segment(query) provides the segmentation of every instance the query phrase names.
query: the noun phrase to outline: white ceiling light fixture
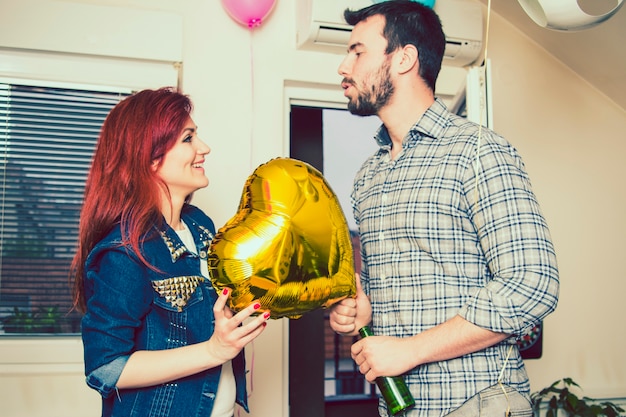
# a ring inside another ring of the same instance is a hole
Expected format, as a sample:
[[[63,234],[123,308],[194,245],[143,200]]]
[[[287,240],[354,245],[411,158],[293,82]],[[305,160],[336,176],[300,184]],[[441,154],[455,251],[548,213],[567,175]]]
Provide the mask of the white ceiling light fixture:
[[[594,27],[607,20],[611,17],[622,7],[624,0],[618,0],[617,5],[607,12],[599,15],[591,15],[582,10],[577,0],[517,0],[529,17],[538,25],[545,28],[562,31],[575,31],[582,30]]]

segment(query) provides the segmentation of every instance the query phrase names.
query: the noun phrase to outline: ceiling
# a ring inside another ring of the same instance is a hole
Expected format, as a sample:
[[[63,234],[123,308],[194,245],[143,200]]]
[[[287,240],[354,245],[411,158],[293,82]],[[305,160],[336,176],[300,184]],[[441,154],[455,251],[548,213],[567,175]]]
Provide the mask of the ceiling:
[[[491,0],[492,12],[499,14],[558,59],[568,66],[626,111],[626,45],[626,4],[608,20],[595,27],[579,31],[558,31],[544,28],[538,25],[529,17],[516,0]],[[577,0],[582,8],[589,14],[599,15],[616,5],[616,0]],[[595,2],[591,7],[597,7],[600,1],[605,9],[597,10],[589,9],[586,3]],[[483,4],[488,5],[488,0],[480,0]]]

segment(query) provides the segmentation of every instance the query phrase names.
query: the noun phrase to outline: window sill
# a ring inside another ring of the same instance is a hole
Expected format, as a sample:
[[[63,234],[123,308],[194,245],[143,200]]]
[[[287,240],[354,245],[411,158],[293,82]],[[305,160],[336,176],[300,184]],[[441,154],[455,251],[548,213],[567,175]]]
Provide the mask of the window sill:
[[[49,334],[38,336],[33,335],[5,334],[0,339],[0,349],[3,353],[0,357],[0,375],[7,372],[14,373],[23,373],[30,374],[35,371],[39,373],[63,373],[80,371],[82,374],[83,364],[83,348],[82,341],[79,335],[57,335]]]

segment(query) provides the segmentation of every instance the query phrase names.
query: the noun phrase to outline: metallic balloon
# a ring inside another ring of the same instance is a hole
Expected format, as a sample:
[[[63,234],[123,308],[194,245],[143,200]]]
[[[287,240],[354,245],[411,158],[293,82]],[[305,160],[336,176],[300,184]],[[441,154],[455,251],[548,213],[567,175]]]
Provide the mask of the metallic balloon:
[[[276,158],[258,167],[247,179],[237,213],[219,230],[211,243],[208,262],[211,281],[219,294],[225,286],[232,289],[229,308],[238,312],[257,299],[261,304],[261,311],[269,311],[274,319],[283,317],[298,318],[308,311],[328,307],[344,298],[354,296],[356,292],[352,243],[346,220],[336,196],[320,172],[305,162],[289,158]]]

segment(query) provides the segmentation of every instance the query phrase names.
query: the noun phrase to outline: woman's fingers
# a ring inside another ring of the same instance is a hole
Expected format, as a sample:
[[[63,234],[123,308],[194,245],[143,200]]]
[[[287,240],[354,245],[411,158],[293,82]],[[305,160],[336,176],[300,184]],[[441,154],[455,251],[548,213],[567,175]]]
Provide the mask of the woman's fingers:
[[[255,313],[261,308],[261,304],[257,301],[255,301],[244,309],[239,312],[233,316],[230,320],[232,324],[236,327],[243,323],[246,319],[250,317]]]
[[[225,287],[219,295],[213,307],[214,315],[216,319],[223,317],[225,314],[226,303],[230,294],[231,288]]]
[[[266,327],[267,321],[270,317],[270,311],[266,311],[261,314],[238,328],[241,333],[240,339],[246,344],[258,336],[263,330]]]
[[[266,323],[270,316],[269,310],[264,312],[255,317],[251,317],[253,314],[258,313],[261,306],[259,302],[254,302],[238,313],[233,315],[231,310],[226,305],[226,301],[228,297],[229,291],[225,290],[220,295],[214,306],[215,320],[215,330],[213,335],[209,341],[213,354],[222,360],[233,359],[241,350],[264,330]]]
[[[226,320],[220,320],[223,327],[227,332],[231,333],[231,339],[237,340],[245,337],[259,329],[258,335],[263,328],[265,322],[270,318],[270,311],[260,312],[261,304],[257,301],[252,303],[242,310],[233,315],[231,310],[224,306],[225,302],[216,303],[217,308],[221,305],[220,313],[220,318]],[[227,294],[223,294],[217,299],[220,301],[227,298]],[[216,326],[217,324],[218,316],[216,313]],[[256,313],[258,317],[251,318]]]

